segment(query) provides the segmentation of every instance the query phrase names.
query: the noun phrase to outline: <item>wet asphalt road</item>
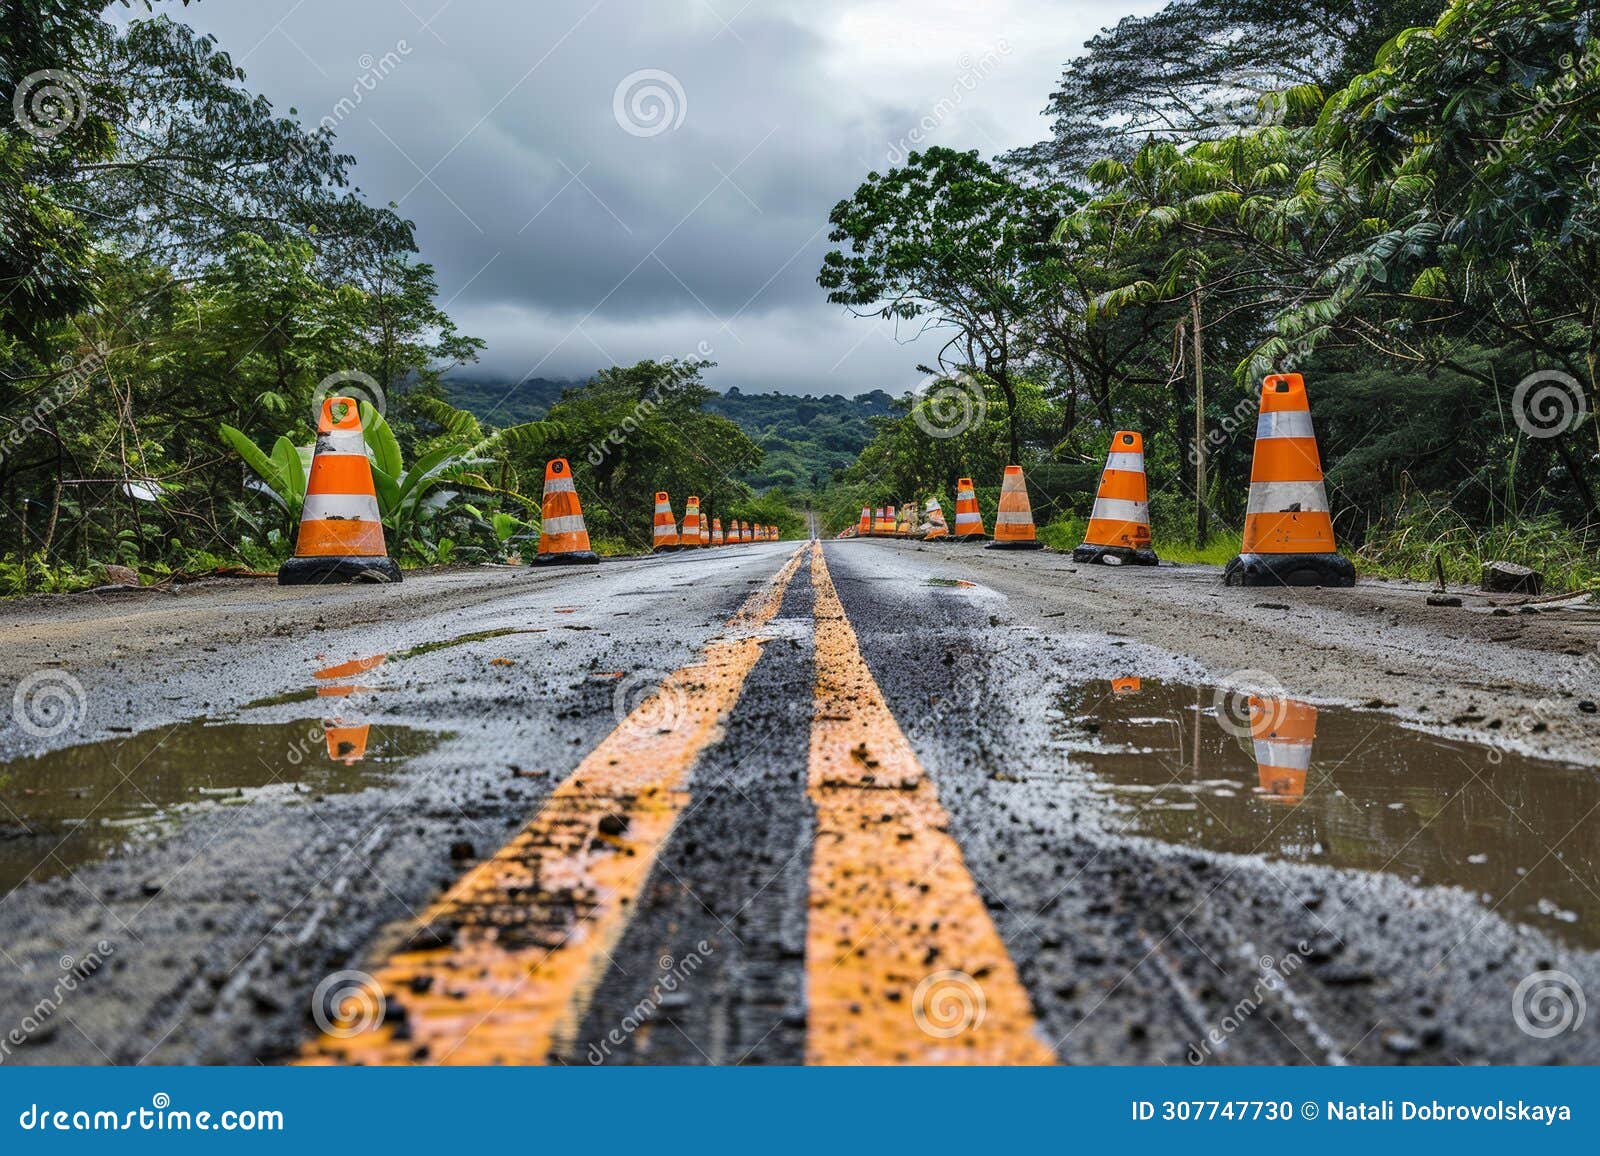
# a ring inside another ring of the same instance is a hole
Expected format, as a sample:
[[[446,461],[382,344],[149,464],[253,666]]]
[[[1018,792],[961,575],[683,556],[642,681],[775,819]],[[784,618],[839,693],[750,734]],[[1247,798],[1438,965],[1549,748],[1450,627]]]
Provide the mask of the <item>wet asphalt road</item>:
[[[1074,566],[1066,557],[908,543],[837,542],[815,563],[803,543],[774,543],[560,570],[470,570],[415,576],[400,587],[304,591],[245,581],[162,593],[32,600],[0,611],[7,686],[44,671],[65,690],[73,726],[6,726],[0,785],[0,1034],[21,1025],[4,1063],[270,1062],[368,1056],[326,999],[352,971],[390,986],[366,1031],[403,1062],[533,1058],[564,1063],[793,1063],[826,1058],[822,1023],[883,1014],[855,1053],[862,1062],[1038,1056],[1074,1063],[1600,1062],[1600,1015],[1552,1034],[1540,990],[1600,990],[1600,833],[1594,620],[1581,612],[1425,608],[1421,588],[1365,583],[1353,591],[1223,591],[1207,568],[1120,571]],[[1257,774],[1249,735],[1212,687],[1241,674],[1323,712],[1308,777],[1297,788]],[[828,779],[813,734],[858,700],[882,703],[844,759],[856,780]],[[833,593],[853,634],[819,654],[818,604]],[[858,654],[869,677],[828,698],[816,690]],[[853,833],[818,819],[832,792],[854,799]],[[895,869],[932,854],[915,897],[890,890]],[[816,928],[837,917],[863,933],[833,949]],[[859,973],[860,997],[825,1002],[833,986]],[[900,828],[927,803],[939,813],[923,830]]]

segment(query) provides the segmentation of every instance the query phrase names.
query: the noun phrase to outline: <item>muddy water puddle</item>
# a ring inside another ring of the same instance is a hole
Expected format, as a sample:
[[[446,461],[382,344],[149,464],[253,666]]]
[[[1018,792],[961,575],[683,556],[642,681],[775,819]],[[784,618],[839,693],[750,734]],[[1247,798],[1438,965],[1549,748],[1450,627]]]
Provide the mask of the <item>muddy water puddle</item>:
[[[1070,765],[1110,805],[1107,826],[1175,844],[1311,864],[1389,873],[1423,885],[1452,885],[1467,889],[1508,920],[1538,926],[1569,942],[1600,948],[1600,771],[1419,732],[1383,714],[1213,688],[1126,677],[1078,688],[1064,700],[1057,734],[1071,750]]]
[[[202,809],[257,801],[354,792],[389,778],[399,763],[433,748],[444,736],[420,730],[328,719],[269,724],[211,723],[203,720],[64,749],[0,764],[0,896],[28,880],[47,878],[121,852],[173,829],[183,818]]]

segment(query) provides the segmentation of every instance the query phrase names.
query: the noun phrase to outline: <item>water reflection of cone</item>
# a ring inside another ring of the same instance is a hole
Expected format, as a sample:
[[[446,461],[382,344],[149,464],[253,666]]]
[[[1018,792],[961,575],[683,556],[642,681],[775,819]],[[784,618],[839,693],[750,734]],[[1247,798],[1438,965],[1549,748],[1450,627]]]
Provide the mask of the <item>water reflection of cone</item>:
[[[365,758],[371,723],[355,723],[348,719],[341,717],[323,721],[328,758],[350,765]],[[320,681],[316,688],[317,697],[346,697],[371,688],[347,681],[375,669],[384,663],[387,655],[380,654],[337,664],[315,671],[313,677]]]
[[[1250,490],[1241,551],[1225,568],[1224,582],[1233,586],[1354,586],[1354,565],[1337,552],[1322,469],[1303,378],[1298,374],[1275,374],[1264,379],[1254,450]]]
[[[930,496],[926,502],[924,513],[925,514],[924,541],[948,540],[949,530],[938,497]]]
[[[722,546],[726,543],[721,519],[718,517],[712,519],[711,530],[711,545],[716,546]]]
[[[972,480],[966,477],[958,479],[956,494],[955,517],[953,537],[957,539],[982,538],[987,537]]]
[[[278,584],[297,585],[357,581],[401,582],[401,571],[387,553],[370,463],[367,456],[357,400],[346,397],[330,397],[323,400],[313,460],[306,487],[295,555],[283,563],[278,574]],[[333,416],[337,407],[342,416]]]
[[[1020,466],[1008,465],[1005,470],[997,515],[994,528],[994,539],[987,548],[992,549],[1040,549],[1041,545],[1037,539],[1023,472]]]
[[[1141,434],[1130,431],[1119,431],[1114,435],[1083,544],[1073,551],[1073,560],[1086,563],[1157,565],[1158,559],[1151,547],[1147,483]]]
[[[870,507],[862,507],[856,531],[858,537],[870,536],[872,530],[872,512]]]
[[[655,495],[653,538],[652,549],[657,552],[669,552],[677,549],[679,544],[677,526],[671,507],[669,493],[659,490]]]
[[[1264,699],[1252,696],[1249,700],[1251,731],[1261,790],[1266,798],[1279,802],[1294,804],[1300,802],[1304,795],[1316,729],[1317,709],[1308,702],[1284,699]]]
[[[559,458],[547,462],[543,494],[541,530],[537,554],[532,565],[573,564],[595,564],[599,559],[591,549],[586,526],[567,459]]]

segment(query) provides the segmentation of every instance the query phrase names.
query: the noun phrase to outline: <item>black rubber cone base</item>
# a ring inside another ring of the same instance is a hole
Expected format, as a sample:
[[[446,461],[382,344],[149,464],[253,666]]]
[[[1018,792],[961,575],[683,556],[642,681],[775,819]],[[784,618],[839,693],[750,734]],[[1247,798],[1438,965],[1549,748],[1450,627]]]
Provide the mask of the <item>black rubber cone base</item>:
[[[987,544],[986,549],[1017,550],[1037,550],[1043,548],[1043,544],[1035,539],[1030,541],[994,541]]]
[[[1159,558],[1152,549],[1136,549],[1125,547],[1092,545],[1086,543],[1074,549],[1072,556],[1075,562],[1084,563],[1095,563],[1116,566],[1124,565],[1155,566],[1159,564]]]
[[[360,582],[399,583],[403,580],[400,568],[388,557],[323,556],[319,557],[294,557],[283,563],[278,574],[278,585],[315,585]]]
[[[598,564],[599,558],[593,551],[577,551],[555,554],[540,554],[535,556],[530,565],[535,566],[562,565],[585,565]]]
[[[1352,587],[1355,583],[1355,570],[1349,559],[1337,553],[1296,554],[1241,554],[1229,562],[1224,572],[1224,585],[1243,587],[1280,586],[1311,587]]]

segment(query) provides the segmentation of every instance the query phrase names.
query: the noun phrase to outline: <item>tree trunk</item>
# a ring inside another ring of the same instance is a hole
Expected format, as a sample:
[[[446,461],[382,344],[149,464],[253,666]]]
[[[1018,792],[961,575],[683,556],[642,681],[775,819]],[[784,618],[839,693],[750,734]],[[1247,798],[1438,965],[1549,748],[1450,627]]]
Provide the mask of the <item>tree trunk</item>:
[[[1202,352],[1202,322],[1200,292],[1198,286],[1191,295],[1195,389],[1195,436],[1196,547],[1201,549],[1205,546],[1208,534],[1208,512],[1206,503],[1207,469],[1206,430]]]

